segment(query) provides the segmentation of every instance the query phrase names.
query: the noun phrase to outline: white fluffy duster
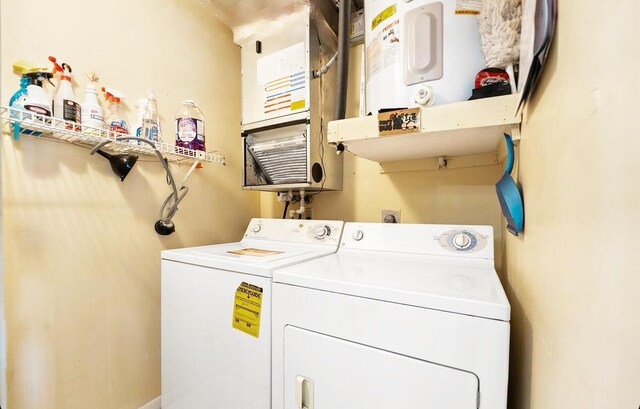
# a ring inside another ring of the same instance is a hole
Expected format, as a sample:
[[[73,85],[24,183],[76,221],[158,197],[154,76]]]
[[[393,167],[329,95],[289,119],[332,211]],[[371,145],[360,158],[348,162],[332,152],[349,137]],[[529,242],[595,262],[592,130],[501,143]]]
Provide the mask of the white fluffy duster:
[[[477,16],[481,38],[482,48],[485,58],[486,67],[492,67],[503,68],[507,66],[518,62],[520,54],[520,36],[522,12],[522,0],[482,0],[480,14]]]

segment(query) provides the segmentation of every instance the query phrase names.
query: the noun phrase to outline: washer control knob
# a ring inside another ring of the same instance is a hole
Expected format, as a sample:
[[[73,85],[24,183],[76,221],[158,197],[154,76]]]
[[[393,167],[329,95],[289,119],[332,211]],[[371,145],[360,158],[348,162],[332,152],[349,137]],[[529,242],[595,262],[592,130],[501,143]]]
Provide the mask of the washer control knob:
[[[359,241],[363,239],[364,235],[363,231],[359,229],[353,232],[352,237],[355,241]]]
[[[316,228],[314,232],[314,237],[319,240],[323,239],[331,233],[331,230],[329,226],[325,225],[326,226],[321,226]]]
[[[461,249],[465,249],[469,247],[471,243],[471,239],[470,238],[467,234],[463,233],[457,233],[453,238],[453,243],[456,248]]]
[[[257,224],[252,227],[252,231],[255,233],[258,233],[261,229],[261,225],[259,224]]]

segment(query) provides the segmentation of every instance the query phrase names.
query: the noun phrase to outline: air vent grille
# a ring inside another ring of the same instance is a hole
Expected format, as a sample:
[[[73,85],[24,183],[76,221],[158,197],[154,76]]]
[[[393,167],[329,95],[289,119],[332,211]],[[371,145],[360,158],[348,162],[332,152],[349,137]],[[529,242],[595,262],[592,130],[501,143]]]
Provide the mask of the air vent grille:
[[[303,183],[307,181],[307,142],[306,133],[302,133],[291,137],[266,140],[262,138],[256,138],[248,147],[251,154],[267,179],[272,184]]]

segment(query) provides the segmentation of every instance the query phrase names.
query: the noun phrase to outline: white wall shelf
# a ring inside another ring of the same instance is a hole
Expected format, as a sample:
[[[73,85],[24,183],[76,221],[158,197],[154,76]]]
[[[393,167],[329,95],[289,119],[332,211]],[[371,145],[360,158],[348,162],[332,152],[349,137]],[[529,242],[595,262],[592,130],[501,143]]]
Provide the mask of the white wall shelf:
[[[328,122],[328,142],[333,145],[343,144],[346,150],[357,156],[383,164],[393,162],[443,157],[455,157],[496,152],[499,143],[503,138],[503,132],[511,133],[514,140],[518,140],[521,116],[516,114],[520,94],[509,95],[421,108],[420,132],[383,136],[379,134],[377,115]]]
[[[144,144],[133,144],[128,141],[117,141],[116,138],[131,136],[102,129],[83,126],[63,120],[5,106],[0,106],[0,112],[3,125],[8,127],[2,131],[13,135],[13,125],[17,123],[21,128],[20,134],[45,139],[52,139],[64,141],[74,144],[91,148],[105,141],[111,142],[102,149],[117,154],[126,153],[157,157],[156,153],[150,145]],[[206,152],[180,147],[165,143],[157,142],[156,147],[169,162],[186,162],[191,163],[195,161],[225,164],[225,157],[214,152]],[[37,135],[33,133],[42,133]]]

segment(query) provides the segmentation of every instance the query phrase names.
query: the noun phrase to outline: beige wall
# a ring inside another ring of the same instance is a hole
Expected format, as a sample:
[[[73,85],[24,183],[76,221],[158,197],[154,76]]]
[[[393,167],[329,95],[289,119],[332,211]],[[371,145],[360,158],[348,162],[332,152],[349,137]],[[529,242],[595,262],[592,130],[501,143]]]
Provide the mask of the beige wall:
[[[512,351],[510,408],[555,409],[559,408],[604,409],[638,408],[640,404],[640,267],[636,258],[640,247],[640,184],[638,107],[640,60],[637,56],[640,49],[640,12],[637,1],[629,0],[604,3],[570,0],[559,2],[558,30],[541,85],[527,112],[522,134],[520,176],[524,191],[526,219],[525,232],[520,238],[506,235],[506,288],[512,307]]]
[[[259,194],[241,191],[239,71],[239,51],[232,41],[232,32],[197,2],[173,0],[60,1],[56,2],[8,0],[1,3],[1,45],[2,103],[6,105],[20,78],[11,71],[11,63],[20,58],[47,65],[48,54],[71,64],[76,75],[76,94],[84,100],[85,71],[96,70],[102,83],[125,92],[129,107],[151,87],[157,92],[159,109],[166,133],[170,133],[171,121],[183,98],[196,99],[207,118],[207,147],[226,154],[228,165],[206,164],[189,178],[190,191],[174,219],[178,231],[170,237],[159,237],[152,228],[163,200],[170,191],[159,163],[152,158],[138,163],[123,184],[113,175],[106,159],[88,156],[88,150],[67,144],[44,141],[24,137],[15,143],[9,135],[2,134],[2,204],[4,220],[4,298],[7,325],[8,407],[16,409],[137,408],[160,395],[159,253],[162,249],[238,240],[250,217],[259,215]],[[171,165],[179,182],[189,166]]]
[[[103,83],[124,90],[130,104],[150,87],[157,91],[161,116],[167,125],[182,98],[196,98],[208,119],[207,144],[227,155],[228,167],[210,164],[190,177],[190,192],[175,219],[179,232],[164,239],[151,230],[161,202],[169,191],[157,162],[140,162],[123,184],[116,180],[103,159],[90,157],[83,148],[25,138],[16,143],[3,134],[2,170],[4,267],[4,295],[8,333],[8,395],[10,408],[136,408],[159,395],[159,253],[160,249],[236,240],[252,215],[280,217],[283,208],[270,193],[241,192],[241,161],[238,136],[239,100],[239,53],[231,41],[231,33],[195,2],[173,0],[125,2],[84,2],[86,10],[73,9],[79,2],[7,1],[1,3],[2,104],[6,104],[18,81],[9,66],[18,57],[44,63],[51,53],[70,63],[78,74],[76,92],[86,84],[81,72],[97,70]],[[519,239],[503,232],[493,185],[502,171],[499,166],[380,175],[377,164],[345,154],[344,191],[319,194],[313,202],[314,218],[378,221],[381,209],[401,209],[403,222],[438,223],[476,223],[493,225],[499,240],[504,236],[504,282],[512,307],[511,408],[636,408],[640,401],[640,300],[640,271],[632,257],[639,247],[640,193],[638,188],[640,133],[634,119],[640,87],[635,79],[640,63],[633,53],[640,49],[639,12],[634,1],[625,0],[606,6],[570,0],[561,4],[558,32],[540,89],[526,112],[519,169],[525,196],[526,230]],[[357,61],[352,64],[349,115],[357,114]],[[120,30],[107,20],[118,16]],[[353,49],[352,61],[360,59],[359,49]],[[219,131],[211,130],[214,117]],[[187,167],[173,166],[180,174]]]
[[[496,248],[500,247],[502,232],[500,213],[500,207],[495,194],[495,183],[500,177],[502,170],[501,166],[495,165],[454,169],[448,169],[380,174],[380,167],[377,163],[356,157],[345,151],[344,156],[344,186],[341,192],[326,192],[314,197],[312,205],[314,219],[335,219],[349,221],[376,222],[381,221],[381,209],[401,210],[401,222],[408,223],[478,224],[493,225],[496,237]],[[349,85],[347,107],[347,117],[358,117],[359,91],[359,80],[362,49],[360,46],[351,48]],[[276,201],[274,193],[262,193],[261,204],[263,217],[281,217],[284,206]],[[336,149],[328,148],[325,154],[334,155]],[[496,251],[496,262],[499,267],[501,253]],[[292,205],[289,209],[298,207]]]

